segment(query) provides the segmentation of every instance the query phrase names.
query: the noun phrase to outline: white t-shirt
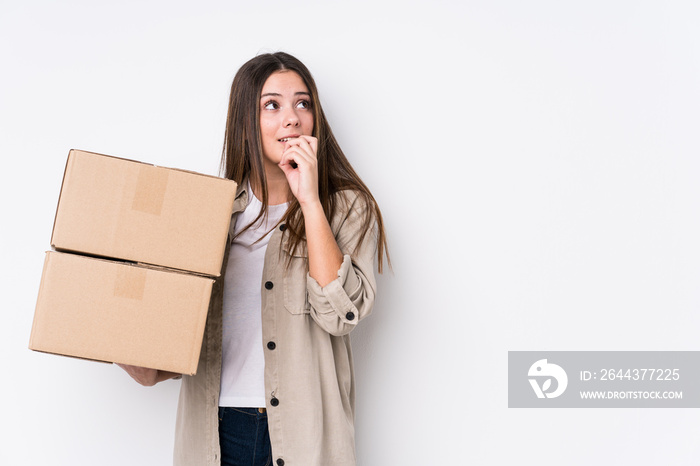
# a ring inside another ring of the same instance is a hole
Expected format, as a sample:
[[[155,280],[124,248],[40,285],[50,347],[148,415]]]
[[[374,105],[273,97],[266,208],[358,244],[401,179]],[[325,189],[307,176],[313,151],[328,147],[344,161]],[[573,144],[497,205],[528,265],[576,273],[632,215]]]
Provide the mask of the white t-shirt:
[[[264,235],[274,227],[287,211],[288,204],[269,206],[267,219],[261,218],[258,222],[236,238],[231,244],[225,277],[223,299],[223,355],[219,406],[228,407],[265,407],[264,378],[264,354],[262,338],[261,309],[261,287],[264,257],[271,233],[258,241]],[[262,204],[253,194],[248,185],[249,203],[244,211],[237,216],[235,230],[236,235],[255,219],[261,210]]]

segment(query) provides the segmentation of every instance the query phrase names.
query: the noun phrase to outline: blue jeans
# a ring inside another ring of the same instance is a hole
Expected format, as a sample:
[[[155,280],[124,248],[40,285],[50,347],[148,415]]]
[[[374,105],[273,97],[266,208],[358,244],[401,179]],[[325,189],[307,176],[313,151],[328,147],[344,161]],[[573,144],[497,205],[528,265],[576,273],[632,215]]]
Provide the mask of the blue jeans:
[[[219,407],[219,435],[221,450],[221,466],[267,466],[272,464],[271,449],[266,412],[257,408],[243,408]]]

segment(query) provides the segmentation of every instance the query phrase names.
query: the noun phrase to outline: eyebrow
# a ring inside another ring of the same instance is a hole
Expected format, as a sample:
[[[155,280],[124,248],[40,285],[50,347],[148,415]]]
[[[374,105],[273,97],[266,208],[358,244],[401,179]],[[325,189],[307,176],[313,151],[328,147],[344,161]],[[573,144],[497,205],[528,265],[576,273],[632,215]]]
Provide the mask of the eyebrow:
[[[283,94],[275,93],[266,93],[261,95],[261,98],[269,96],[281,97],[282,95]],[[308,92],[297,92],[293,95],[297,96],[300,95],[305,95],[310,97],[312,95]]]

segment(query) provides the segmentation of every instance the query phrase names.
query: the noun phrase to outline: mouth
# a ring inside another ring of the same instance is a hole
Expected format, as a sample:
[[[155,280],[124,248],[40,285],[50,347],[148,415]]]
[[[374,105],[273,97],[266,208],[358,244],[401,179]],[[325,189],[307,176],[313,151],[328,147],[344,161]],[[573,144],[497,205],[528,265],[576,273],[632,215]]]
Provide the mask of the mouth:
[[[288,141],[292,139],[298,138],[300,136],[298,135],[294,135],[290,136],[278,139],[278,141],[283,143]]]

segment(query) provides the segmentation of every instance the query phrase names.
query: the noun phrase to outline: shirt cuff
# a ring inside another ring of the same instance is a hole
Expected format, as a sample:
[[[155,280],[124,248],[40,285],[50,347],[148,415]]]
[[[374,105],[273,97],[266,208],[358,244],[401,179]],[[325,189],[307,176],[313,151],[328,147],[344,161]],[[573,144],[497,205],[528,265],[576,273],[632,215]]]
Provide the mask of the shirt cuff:
[[[321,287],[316,280],[307,275],[307,287],[309,294],[309,300],[311,304],[316,303],[321,305],[313,307],[320,313],[336,312],[341,319],[348,323],[357,323],[357,311],[351,299],[360,293],[361,289],[361,282],[354,270],[351,259],[349,255],[344,255],[343,261],[337,274],[338,277],[324,287]]]

